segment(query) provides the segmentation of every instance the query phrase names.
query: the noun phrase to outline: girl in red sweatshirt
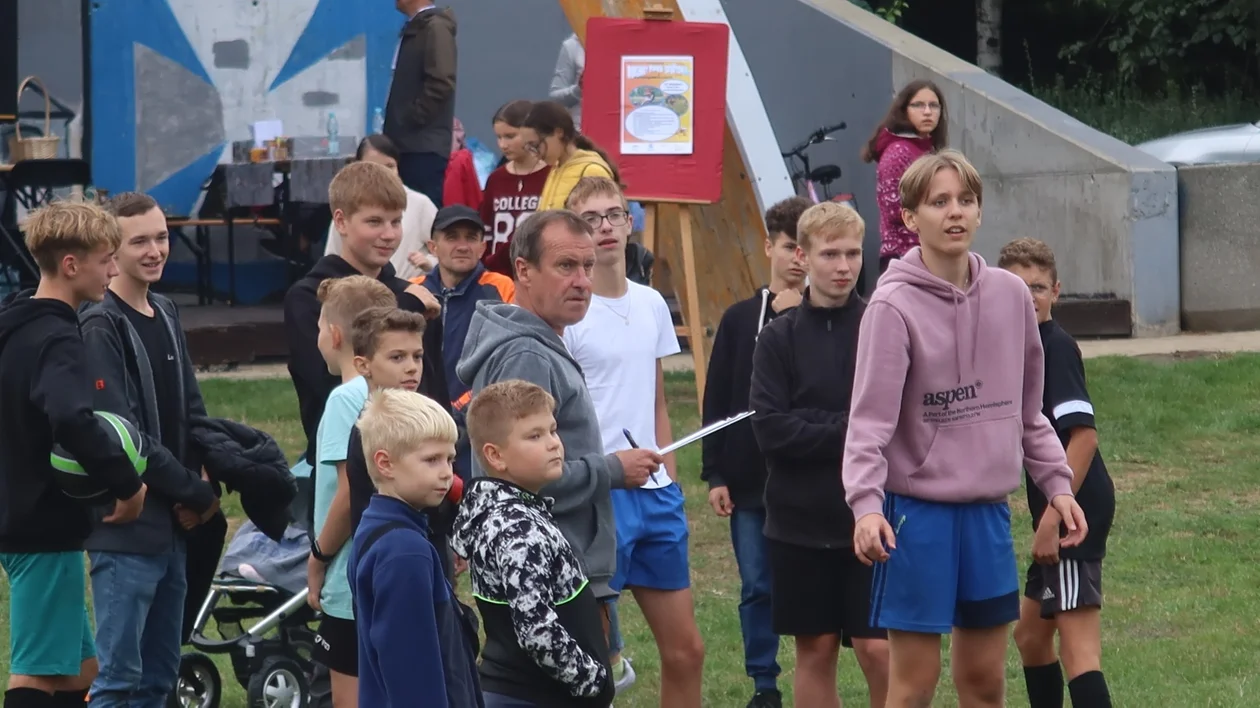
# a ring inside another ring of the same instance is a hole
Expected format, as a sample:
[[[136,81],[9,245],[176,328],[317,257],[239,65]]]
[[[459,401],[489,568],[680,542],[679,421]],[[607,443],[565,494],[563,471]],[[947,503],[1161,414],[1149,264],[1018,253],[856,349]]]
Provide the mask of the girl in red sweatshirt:
[[[902,221],[899,182],[906,169],[922,155],[947,147],[947,116],[944,96],[933,82],[923,80],[909,82],[897,93],[887,114],[862,150],[861,157],[864,162],[877,162],[877,197],[880,213],[880,229],[881,241],[879,271],[882,276],[890,261],[901,257],[920,242],[917,235],[910,231]]]
[[[487,269],[511,277],[513,268],[509,254],[510,243],[517,226],[538,208],[540,197],[551,168],[534,153],[527,150],[519,130],[534,104],[526,100],[515,100],[504,105],[494,114],[493,125],[505,162],[488,177],[480,207],[480,215],[492,238],[482,260]]]

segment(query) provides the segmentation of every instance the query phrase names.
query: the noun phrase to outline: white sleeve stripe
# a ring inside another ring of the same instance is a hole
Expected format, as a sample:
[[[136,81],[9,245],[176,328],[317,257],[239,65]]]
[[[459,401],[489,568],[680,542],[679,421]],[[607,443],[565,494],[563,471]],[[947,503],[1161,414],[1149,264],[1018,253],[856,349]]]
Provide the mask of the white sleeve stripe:
[[[1072,400],[1060,404],[1054,407],[1052,413],[1055,421],[1069,414],[1078,413],[1094,415],[1094,409],[1090,402],[1082,400]]]

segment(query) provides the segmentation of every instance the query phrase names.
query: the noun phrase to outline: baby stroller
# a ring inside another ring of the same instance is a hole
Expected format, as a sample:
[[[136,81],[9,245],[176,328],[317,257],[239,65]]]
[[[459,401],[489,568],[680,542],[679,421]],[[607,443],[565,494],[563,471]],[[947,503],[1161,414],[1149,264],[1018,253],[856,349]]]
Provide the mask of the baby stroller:
[[[328,708],[332,706],[328,671],[310,659],[320,614],[308,607],[305,572],[309,546],[307,531],[302,526],[290,524],[279,544],[262,533],[248,521],[233,536],[210,592],[197,615],[190,643],[195,650],[181,657],[180,678],[169,705],[182,708],[218,708],[222,697],[222,678],[210,654],[228,654],[236,680],[245,688],[250,708]]]

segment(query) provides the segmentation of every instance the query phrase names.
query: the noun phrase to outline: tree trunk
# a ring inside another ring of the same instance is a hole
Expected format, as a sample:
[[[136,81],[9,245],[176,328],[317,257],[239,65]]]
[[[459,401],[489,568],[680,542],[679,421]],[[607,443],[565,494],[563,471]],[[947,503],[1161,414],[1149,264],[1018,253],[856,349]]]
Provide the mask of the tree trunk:
[[[1003,0],[976,0],[977,63],[980,68],[995,75],[1000,75],[1002,66],[1001,32],[1002,28],[1001,13]]]

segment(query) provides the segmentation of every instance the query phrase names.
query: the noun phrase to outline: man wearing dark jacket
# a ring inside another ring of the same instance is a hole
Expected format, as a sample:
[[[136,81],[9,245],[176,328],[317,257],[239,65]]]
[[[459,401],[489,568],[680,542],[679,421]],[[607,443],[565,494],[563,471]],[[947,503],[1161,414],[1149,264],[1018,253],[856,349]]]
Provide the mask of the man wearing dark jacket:
[[[37,289],[9,297],[0,313],[0,565],[8,579],[9,676],[4,708],[37,708],[82,707],[96,668],[93,633],[85,601],[84,542],[91,530],[92,519],[88,507],[61,492],[49,457],[58,443],[83,467],[88,477],[118,501],[105,523],[133,522],[142,512],[147,490],[121,445],[106,432],[93,412],[92,383],[76,311],[85,302],[101,300],[116,269],[113,256],[121,238],[116,220],[95,204],[56,202],[32,213],[26,223],[26,244],[42,275]]]
[[[284,302],[284,323],[290,351],[288,367],[298,399],[303,430],[307,440],[305,460],[314,465],[316,432],[329,394],[342,381],[330,373],[317,345],[320,305],[317,294],[319,284],[326,279],[360,274],[379,279],[395,293],[400,308],[435,318],[441,308],[433,294],[421,287],[398,278],[390,261],[401,240],[401,214],[406,205],[406,194],[395,173],[375,163],[359,162],[348,166],[338,173],[330,186],[330,206],[334,213],[334,224],[343,238],[342,254],[324,256],[286,294]],[[442,328],[427,327],[424,336],[424,367],[419,391],[450,410],[450,400],[445,379],[442,357]]]
[[[394,65],[394,72],[385,113],[384,134],[392,140],[401,153],[398,162],[399,174],[406,185],[430,198],[437,207],[442,207],[444,178],[452,146],[457,65],[456,22],[450,9],[437,9],[430,0],[395,0],[396,8],[409,18],[402,30]]]
[[[466,480],[471,477],[471,451],[464,433],[464,413],[471,399],[471,387],[459,379],[455,371],[477,303],[483,300],[513,302],[515,287],[510,278],[486,269],[480,260],[485,248],[485,227],[477,211],[463,205],[453,205],[440,209],[434,221],[434,233],[429,247],[438,260],[438,265],[429,273],[411,281],[426,288],[438,298],[442,307],[443,353],[444,371],[454,416],[462,435],[457,448],[456,473]]]
[[[151,196],[123,192],[108,205],[120,227],[122,239],[114,258],[120,274],[112,280],[103,302],[86,307],[79,315],[92,378],[96,381],[94,407],[129,419],[146,438],[149,456],[159,447],[173,455],[173,464],[150,465],[143,477],[150,489],[140,518],[125,525],[97,523],[85,545],[90,558],[99,673],[92,686],[92,698],[102,704],[160,704],[177,681],[188,590],[194,590],[193,612],[205,598],[226,530],[215,491],[203,476],[190,446],[189,419],[206,414],[174,303],[148,289],[160,279],[170,248],[165,216]],[[199,578],[204,575],[205,587],[190,588],[185,532],[217,515],[222,529],[213,555],[198,559]],[[185,528],[177,528],[177,511]]]
[[[743,637],[746,673],[753,679],[755,692],[748,708],[781,708],[781,695],[777,687],[779,638],[772,629],[770,576],[764,535],[765,513],[763,503],[766,475],[765,462],[747,421],[743,421],[702,439],[702,478],[710,485],[709,502],[717,516],[730,518],[730,533],[741,581],[740,622]],[[703,421],[708,424],[748,410],[754,347],[765,325],[800,302],[806,272],[797,252],[797,221],[811,203],[802,197],[791,197],[772,206],[766,213],[768,238],[764,245],[771,272],[769,285],[758,290],[754,296],[731,306],[723,315],[714,340],[703,403]]]
[[[771,571],[773,623],[776,633],[795,637],[797,659],[794,692],[797,704],[820,708],[839,708],[836,674],[839,646],[851,647],[866,678],[872,706],[883,706],[887,695],[888,651],[884,632],[869,625],[872,570],[858,561],[853,549],[854,518],[845,501],[840,472],[855,366],[858,332],[865,304],[853,291],[861,267],[864,224],[855,210],[832,201],[809,207],[798,222],[797,241],[808,270],[809,284],[802,304],[762,329],[755,348],[750,404],[755,412],[752,427],[769,467],[765,493],[767,539]]]

